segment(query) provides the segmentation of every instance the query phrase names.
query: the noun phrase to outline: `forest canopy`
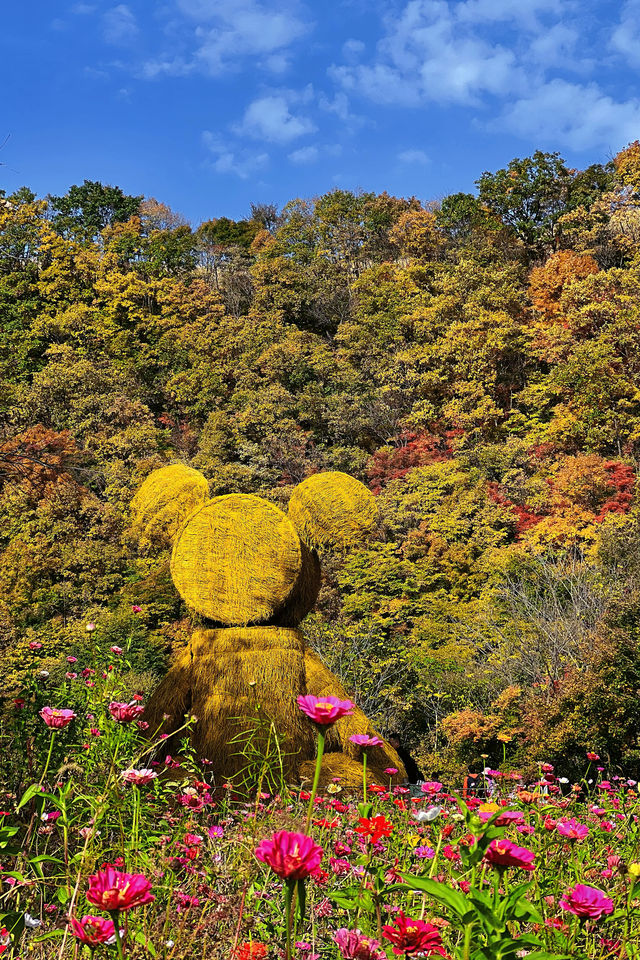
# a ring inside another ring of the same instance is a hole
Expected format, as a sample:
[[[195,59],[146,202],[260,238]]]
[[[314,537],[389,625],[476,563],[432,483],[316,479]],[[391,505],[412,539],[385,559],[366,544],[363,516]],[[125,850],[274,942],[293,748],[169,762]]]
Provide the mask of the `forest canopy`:
[[[368,547],[324,560],[325,578],[318,610],[303,623],[308,638],[383,731],[401,728],[424,764],[449,770],[485,759],[561,758],[569,764],[593,748],[630,774],[640,771],[640,516],[635,494],[640,448],[640,143],[636,141],[607,163],[571,170],[558,154],[540,152],[479,176],[476,193],[457,193],[437,203],[337,189],[317,198],[292,200],[282,209],[256,204],[242,221],[221,216],[194,227],[163,203],[89,180],[60,196],[38,198],[26,187],[0,200],[0,705],[19,695],[28,643],[42,642],[46,669],[64,676],[65,658],[91,643],[84,627],[92,620],[114,644],[131,637],[138,686],[148,691],[189,629],[186,611],[171,583],[165,543],[137,541],[130,527],[129,504],[140,482],[156,467],[179,460],[205,473],[212,494],[257,493],[283,506],[294,485],[318,470],[344,470],[366,483],[377,497],[381,522]]]

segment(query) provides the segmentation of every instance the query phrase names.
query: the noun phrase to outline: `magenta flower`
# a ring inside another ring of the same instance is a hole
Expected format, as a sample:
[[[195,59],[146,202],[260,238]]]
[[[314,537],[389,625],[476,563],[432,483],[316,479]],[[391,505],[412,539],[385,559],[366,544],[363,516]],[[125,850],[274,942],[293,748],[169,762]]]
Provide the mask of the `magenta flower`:
[[[304,879],[316,870],[320,864],[323,854],[323,848],[314,842],[312,838],[303,834],[282,830],[274,833],[271,838],[264,839],[255,850],[255,855],[258,860],[265,863],[280,877],[286,880],[297,880]]]
[[[582,884],[578,884],[569,889],[559,904],[562,909],[584,919],[598,919],[613,912],[614,906],[612,900],[605,896],[604,892],[596,888]]]
[[[435,781],[429,781],[421,784],[421,791],[430,795],[434,795],[439,792],[443,789],[443,785],[439,782]]]
[[[300,709],[315,723],[322,726],[330,726],[343,717],[351,714],[355,705],[349,700],[343,701],[331,696],[323,697],[318,697],[311,695],[297,697],[297,703]]]
[[[115,937],[115,931],[114,924],[112,920],[90,915],[84,915],[81,920],[72,917],[68,919],[72,933],[80,942],[93,948],[101,944],[106,944],[110,939]]]
[[[383,740],[376,736],[371,736],[364,734],[354,734],[349,737],[349,741],[365,749],[384,745],[383,744]]]
[[[344,960],[386,960],[386,955],[379,941],[363,934],[359,929],[351,930],[342,927],[334,933],[333,938]]]
[[[583,840],[589,835],[589,827],[580,823],[573,818],[559,821],[556,825],[557,832],[562,836],[570,840]]]
[[[111,715],[116,722],[125,723],[137,720],[144,711],[144,707],[133,701],[127,704],[116,702],[111,702],[108,708]]]
[[[89,888],[87,894],[87,900],[91,903],[108,912],[119,910],[124,911],[154,901],[155,897],[151,893],[151,883],[143,874],[132,874],[116,870],[113,866],[109,865],[99,872],[89,877]]]
[[[524,814],[519,811],[515,811],[503,810],[494,821],[496,826],[508,826],[514,824],[521,824],[524,820]],[[478,811],[478,815],[481,821],[486,822],[492,818],[495,814],[495,811]]]
[[[62,729],[72,722],[76,717],[75,711],[68,709],[56,709],[46,706],[41,709],[39,714],[47,726],[53,729]]]
[[[485,859],[494,866],[503,867],[516,867],[531,872],[534,868],[535,853],[529,849],[520,847],[508,840],[501,838],[492,841],[485,854]]]

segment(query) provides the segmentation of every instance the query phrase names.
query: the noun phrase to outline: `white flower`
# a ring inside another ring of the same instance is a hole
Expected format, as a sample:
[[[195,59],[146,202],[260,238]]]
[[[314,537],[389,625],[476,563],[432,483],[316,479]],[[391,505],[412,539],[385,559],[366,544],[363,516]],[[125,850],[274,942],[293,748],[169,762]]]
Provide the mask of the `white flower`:
[[[434,821],[442,811],[442,806],[433,806],[423,810],[413,813],[412,812],[412,817],[420,823]]]
[[[42,921],[31,916],[29,913],[24,913],[24,924],[26,929],[36,929],[41,926]]]

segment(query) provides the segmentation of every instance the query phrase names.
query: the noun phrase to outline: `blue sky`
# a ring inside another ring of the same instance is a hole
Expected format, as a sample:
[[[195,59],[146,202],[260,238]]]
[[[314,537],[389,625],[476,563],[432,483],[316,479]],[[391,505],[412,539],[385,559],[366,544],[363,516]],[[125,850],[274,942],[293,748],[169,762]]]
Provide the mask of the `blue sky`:
[[[472,190],[476,177],[538,148],[559,151],[573,167],[609,158],[630,140],[640,138],[640,0],[601,3],[594,0],[313,0],[129,0],[124,4],[105,0],[14,0],[5,5],[0,40],[0,141],[9,136],[0,154],[0,185],[10,191],[25,183],[40,194],[65,192],[71,184],[90,178],[162,200],[195,223],[216,216],[244,217],[251,201],[283,203],[296,196],[308,197],[335,188],[383,191],[434,200],[459,190]]]

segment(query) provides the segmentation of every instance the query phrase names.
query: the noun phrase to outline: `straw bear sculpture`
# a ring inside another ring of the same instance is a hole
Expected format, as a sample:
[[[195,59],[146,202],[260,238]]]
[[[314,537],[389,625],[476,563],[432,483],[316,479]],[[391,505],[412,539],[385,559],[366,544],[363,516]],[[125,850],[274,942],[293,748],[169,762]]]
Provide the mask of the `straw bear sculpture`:
[[[282,738],[285,772],[290,782],[312,777],[315,751],[315,731],[295,702],[301,693],[349,699],[346,690],[306,643],[298,625],[313,608],[320,588],[321,572],[317,547],[345,549],[365,540],[376,524],[375,498],[360,482],[338,471],[313,475],[294,488],[287,514],[259,496],[235,494],[210,498],[207,481],[199,472],[182,464],[175,464],[155,470],[142,485],[132,503],[134,529],[142,542],[160,538],[172,544],[171,575],[179,594],[201,622],[150,699],[144,716],[151,728],[172,735],[190,714],[198,718],[191,730],[191,744],[198,756],[209,759],[215,779],[228,781],[240,772],[244,761],[232,744],[254,716],[258,702]],[[352,734],[378,735],[359,708],[336,723],[327,737],[323,767],[323,781],[338,776],[346,785],[362,783],[361,749],[348,740]],[[383,769],[395,766],[401,779],[405,770],[396,752],[386,743],[368,750],[368,771],[379,782],[389,781]]]

